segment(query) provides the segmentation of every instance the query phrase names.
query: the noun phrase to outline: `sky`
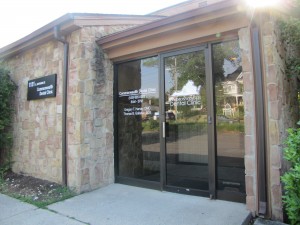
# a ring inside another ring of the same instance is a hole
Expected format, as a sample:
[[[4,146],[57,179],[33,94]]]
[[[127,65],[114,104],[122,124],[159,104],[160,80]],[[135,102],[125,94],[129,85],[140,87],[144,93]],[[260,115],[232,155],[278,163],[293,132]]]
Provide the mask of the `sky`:
[[[1,0],[0,26],[1,30],[0,47],[1,48],[18,40],[54,20],[67,13],[93,13],[116,14],[130,14],[143,15],[184,1],[186,0]]]

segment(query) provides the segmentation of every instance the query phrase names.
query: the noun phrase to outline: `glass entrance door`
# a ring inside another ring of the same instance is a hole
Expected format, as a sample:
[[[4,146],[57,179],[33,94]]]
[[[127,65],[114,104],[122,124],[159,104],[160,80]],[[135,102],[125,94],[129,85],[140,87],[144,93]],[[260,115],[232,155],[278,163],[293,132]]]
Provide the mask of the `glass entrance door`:
[[[189,194],[193,194],[243,202],[245,201],[244,130],[243,76],[238,41],[234,40],[162,54],[152,57],[117,64],[117,78],[115,84],[116,91],[115,120],[115,133],[117,150],[115,155],[116,175],[117,182],[166,190]]]
[[[165,185],[168,187],[182,188],[182,192],[189,192],[195,190],[200,190],[209,191],[209,186],[208,149],[208,118],[207,95],[206,57],[205,50],[200,48],[168,54],[162,57],[164,78],[164,103],[163,108],[164,117],[162,117],[165,145]]]

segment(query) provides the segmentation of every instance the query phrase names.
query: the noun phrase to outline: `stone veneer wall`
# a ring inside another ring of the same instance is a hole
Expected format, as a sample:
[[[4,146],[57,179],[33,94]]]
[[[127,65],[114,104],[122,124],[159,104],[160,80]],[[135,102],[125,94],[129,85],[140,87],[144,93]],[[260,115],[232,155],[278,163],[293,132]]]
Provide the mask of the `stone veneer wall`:
[[[280,38],[280,32],[276,22],[277,17],[270,15],[264,15],[261,26],[261,42],[263,57],[262,55],[264,74],[265,104],[267,140],[266,141],[267,153],[266,158],[267,162],[268,182],[269,214],[273,220],[283,220],[282,195],[282,185],[280,181],[280,177],[287,167],[282,155],[283,147],[283,142],[286,137],[286,129],[289,127],[294,127],[297,121],[299,113],[298,109],[297,92],[297,82],[296,78],[288,78],[285,72],[285,59],[288,52],[293,50],[284,44]],[[240,48],[242,52],[242,56],[244,83],[245,121],[245,155],[246,191],[247,197],[246,199],[247,207],[253,214],[257,214],[258,201],[257,196],[257,177],[256,164],[257,153],[256,144],[255,105],[254,80],[252,68],[250,28],[244,28],[239,31]]]
[[[79,192],[88,191],[114,182],[113,127],[113,68],[111,62],[97,45],[95,40],[105,35],[131,27],[131,25],[119,26],[103,26],[85,27],[70,34],[67,38],[69,42],[69,72],[67,117],[68,141],[67,159],[68,181],[68,186],[75,188]],[[12,78],[18,86],[16,101],[16,110],[14,120],[13,171],[60,183],[62,182],[62,150],[61,146],[62,122],[62,89],[63,45],[55,40],[47,43],[8,59],[3,64],[12,72]],[[57,73],[57,97],[31,101],[27,101],[27,84],[28,80],[52,74]]]
[[[297,78],[288,78],[285,72],[285,59],[288,51],[292,51],[291,47],[285,45],[280,38],[280,31],[276,23],[276,17],[270,14],[271,15],[264,15],[262,27],[262,47],[264,51],[263,57],[264,57],[265,72],[266,112],[268,132],[268,154],[269,186],[270,212],[273,219],[283,221],[282,196],[282,185],[280,179],[280,177],[286,168],[282,153],[283,149],[283,142],[286,137],[286,129],[290,127],[294,127],[297,121],[298,117],[297,84]]]
[[[252,53],[250,35],[250,27],[239,30],[239,43],[242,54],[243,81],[244,85],[244,92],[243,96],[244,102],[244,108],[245,116],[244,114],[245,128],[245,174],[246,196],[247,194],[246,200],[247,208],[255,215],[257,208],[257,191],[256,186],[257,182],[256,159],[256,130],[255,103],[254,80],[252,62]]]
[[[7,60],[4,64],[11,72],[12,78],[18,87],[15,104],[16,105],[13,125],[14,129],[13,163],[13,171],[56,182],[61,182],[61,134],[62,130],[61,126],[62,114],[62,91],[61,80],[63,57],[63,46],[55,42],[51,42],[25,52]],[[57,94],[56,98],[48,98],[40,100],[27,101],[27,90],[28,80],[52,74],[58,73],[57,80]]]
[[[69,133],[68,140],[68,186],[75,187],[78,192],[88,191],[114,182],[114,166],[113,111],[113,67],[111,62],[95,42],[100,37],[130,27],[128,26],[113,26],[109,27],[105,26],[85,27],[72,33],[69,39],[70,44],[69,81],[68,100],[68,129]]]
[[[68,129],[69,133],[68,140],[68,184],[76,189],[80,192],[89,190],[98,187],[102,181],[102,185],[113,182],[113,168],[112,111],[112,81],[113,77],[111,65],[108,64],[104,69],[104,55],[99,50],[95,42],[95,32],[103,32],[103,28],[98,28],[98,31],[94,28],[87,27],[80,30],[73,32],[70,38],[70,58],[68,96],[69,101],[68,106]]]

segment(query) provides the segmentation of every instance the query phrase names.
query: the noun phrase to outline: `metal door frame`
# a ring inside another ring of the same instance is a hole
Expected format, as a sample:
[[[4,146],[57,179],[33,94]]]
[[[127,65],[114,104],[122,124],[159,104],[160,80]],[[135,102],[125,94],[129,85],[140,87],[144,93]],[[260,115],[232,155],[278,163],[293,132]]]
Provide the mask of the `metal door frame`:
[[[164,53],[158,55],[159,59],[159,89],[160,89],[159,93],[160,105],[159,103],[160,127],[160,173],[161,171],[160,184],[161,190],[172,191],[182,193],[195,195],[208,196],[213,199],[217,198],[216,197],[216,179],[215,138],[214,98],[213,87],[212,69],[211,48],[210,44],[200,46]],[[166,138],[164,137],[165,127],[165,73],[164,75],[165,70],[164,59],[168,57],[175,56],[188,53],[196,52],[204,51],[205,59],[206,87],[207,109],[208,122],[207,123],[208,127],[207,131],[208,139],[208,180],[209,190],[202,190],[190,189],[186,192],[186,188],[180,187],[168,186],[166,183]]]

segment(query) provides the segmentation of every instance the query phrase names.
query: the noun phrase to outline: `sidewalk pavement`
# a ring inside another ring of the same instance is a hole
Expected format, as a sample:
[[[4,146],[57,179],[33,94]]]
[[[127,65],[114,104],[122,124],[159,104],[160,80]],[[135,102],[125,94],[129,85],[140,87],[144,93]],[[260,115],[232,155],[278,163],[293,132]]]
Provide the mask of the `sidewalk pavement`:
[[[95,191],[83,194],[61,202],[50,205],[47,209],[40,209],[34,206],[0,194],[0,225],[80,225],[84,224],[97,225],[239,225],[243,224],[249,213],[246,209],[245,204],[216,200],[211,200],[201,197],[184,195],[141,188],[118,184],[113,184]]]
[[[26,203],[20,201],[2,194],[0,194],[0,224],[3,225],[57,225],[61,224],[66,225],[80,225],[85,224],[80,222],[62,215],[44,209],[40,209],[30,204]]]

